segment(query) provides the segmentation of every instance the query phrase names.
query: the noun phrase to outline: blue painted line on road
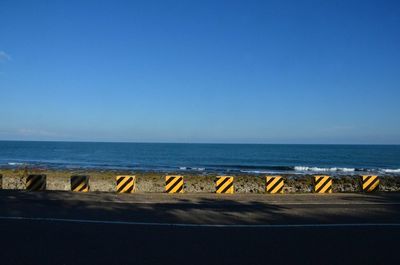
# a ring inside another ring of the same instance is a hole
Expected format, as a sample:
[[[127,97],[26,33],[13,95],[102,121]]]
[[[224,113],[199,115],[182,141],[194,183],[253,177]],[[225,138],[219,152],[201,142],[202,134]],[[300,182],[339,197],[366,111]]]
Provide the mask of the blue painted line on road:
[[[352,227],[400,227],[400,223],[348,223],[326,224],[196,224],[174,223],[141,222],[127,221],[96,220],[84,219],[73,219],[55,218],[33,217],[7,216],[0,216],[0,220],[19,221],[35,221],[56,222],[79,223],[97,224],[120,225],[147,226],[172,227],[194,227],[217,228],[329,228]]]

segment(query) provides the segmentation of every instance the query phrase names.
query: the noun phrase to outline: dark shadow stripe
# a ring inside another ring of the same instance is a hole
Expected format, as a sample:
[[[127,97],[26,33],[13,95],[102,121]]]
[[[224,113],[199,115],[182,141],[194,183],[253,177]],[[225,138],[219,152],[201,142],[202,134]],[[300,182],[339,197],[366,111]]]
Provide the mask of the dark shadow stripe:
[[[230,180],[230,179],[228,176],[227,178],[223,178],[225,179],[217,186],[217,190],[219,190],[226,182]]]
[[[328,177],[327,179],[324,183],[323,181],[323,184],[320,186],[321,187],[314,192],[318,193],[323,189],[324,189],[327,184],[328,186],[327,182],[328,184],[330,180]]]
[[[225,193],[233,186],[233,182],[229,184],[227,185],[229,186],[225,187],[225,189],[221,191],[221,193]]]
[[[371,182],[364,190],[365,191],[369,191],[369,190],[375,183],[379,181],[378,177],[376,178],[372,181]],[[370,191],[373,191],[379,187],[377,186],[372,190]]]
[[[271,192],[281,183],[283,182],[283,179],[281,179],[277,181],[272,187],[273,188],[271,188],[267,191]]]

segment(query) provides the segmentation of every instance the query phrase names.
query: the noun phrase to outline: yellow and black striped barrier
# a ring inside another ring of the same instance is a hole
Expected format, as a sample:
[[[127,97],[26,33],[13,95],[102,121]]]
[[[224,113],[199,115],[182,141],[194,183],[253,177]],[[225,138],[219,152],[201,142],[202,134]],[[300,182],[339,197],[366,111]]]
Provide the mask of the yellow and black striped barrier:
[[[166,176],[166,184],[165,189],[166,193],[183,193],[183,187],[184,185],[183,176]]]
[[[330,176],[314,176],[314,192],[317,193],[332,193],[332,180]]]
[[[233,194],[234,192],[234,187],[233,183],[234,181],[234,177],[230,176],[218,176],[216,182],[216,193],[220,193]]]
[[[266,192],[269,193],[274,194],[279,193],[283,193],[284,181],[282,177],[280,176],[267,176],[266,179]]]
[[[89,185],[89,177],[87,176],[71,176],[71,190],[75,192],[88,192],[90,188]]]
[[[362,187],[362,191],[365,192],[373,192],[379,190],[379,185],[380,181],[378,177],[376,176],[363,176],[361,177]]]
[[[116,189],[117,193],[133,193],[135,190],[135,176],[116,176],[116,184],[117,182]]]
[[[26,180],[26,190],[31,191],[39,191],[46,190],[46,175],[29,175]]]

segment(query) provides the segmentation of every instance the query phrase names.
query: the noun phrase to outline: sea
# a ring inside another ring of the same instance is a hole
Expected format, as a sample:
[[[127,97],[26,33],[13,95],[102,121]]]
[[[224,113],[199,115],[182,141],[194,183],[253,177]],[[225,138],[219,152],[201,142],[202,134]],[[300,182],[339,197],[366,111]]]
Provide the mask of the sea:
[[[26,166],[53,169],[87,169],[178,172],[192,172],[224,174],[304,174],[357,175],[365,174],[396,175],[400,176],[400,145],[314,145],[270,144],[187,144],[165,143],[115,143],[93,142],[57,142],[23,141],[0,141],[0,168],[15,168]]]

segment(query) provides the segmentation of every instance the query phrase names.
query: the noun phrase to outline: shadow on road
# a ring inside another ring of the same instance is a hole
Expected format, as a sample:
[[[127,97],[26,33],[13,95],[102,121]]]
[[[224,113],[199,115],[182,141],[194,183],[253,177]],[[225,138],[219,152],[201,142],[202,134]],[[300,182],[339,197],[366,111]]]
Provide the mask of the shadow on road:
[[[381,193],[363,195],[357,194],[344,196],[339,199],[334,197],[311,196],[294,203],[281,203],[274,201],[270,202],[263,200],[257,201],[258,196],[251,200],[238,200],[233,197],[225,196],[188,197],[184,195],[179,195],[172,198],[167,195],[160,195],[166,200],[159,200],[153,203],[152,195],[120,195],[99,193],[82,194],[62,192],[41,192],[31,193],[20,191],[1,191],[0,196],[0,215],[5,216],[14,216],[60,218],[140,222],[167,223],[212,224],[317,224],[344,223],[364,223],[379,222],[392,223],[400,221],[400,198],[399,194]],[[139,199],[133,202],[128,199],[138,196]]]
[[[0,191],[0,216],[9,216],[117,221],[164,223],[207,224],[249,224],[249,227],[181,227],[141,225],[110,225],[103,223],[63,222],[2,219],[0,227],[2,256],[2,264],[180,264],[342,264],[397,264],[397,239],[400,235],[400,229],[396,226],[357,226],[338,226],[254,227],[253,224],[329,224],[352,223],[394,223],[400,221],[399,196],[395,194],[350,195],[306,196],[293,196],[291,200],[300,204],[277,203],[274,197],[266,201],[263,196],[255,196],[250,200],[239,200],[235,197],[199,196],[158,196],[156,201],[152,195],[124,195],[120,196],[100,193],[80,194],[61,192],[32,193],[12,191]],[[280,199],[287,203],[287,196]],[[136,196],[133,203],[132,196]]]

